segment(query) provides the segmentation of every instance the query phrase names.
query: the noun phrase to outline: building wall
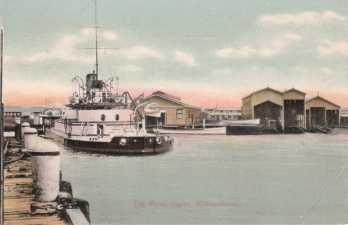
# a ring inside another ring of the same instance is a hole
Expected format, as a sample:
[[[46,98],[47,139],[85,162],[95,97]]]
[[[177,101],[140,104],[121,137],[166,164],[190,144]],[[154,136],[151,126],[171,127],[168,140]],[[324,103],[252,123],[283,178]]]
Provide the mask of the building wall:
[[[282,94],[269,90],[263,90],[265,91],[259,92],[256,94],[252,95],[252,105],[255,106],[265,102],[268,101],[272,102],[278,105],[283,106],[283,98]]]
[[[261,119],[261,123],[265,126],[269,126],[268,120],[275,120],[281,124],[280,120],[282,117],[283,99],[282,94],[277,92],[270,89],[266,89],[255,93],[247,97],[242,100],[242,119],[257,119],[257,118]]]
[[[305,93],[303,93],[294,89],[292,89],[283,93],[284,105],[284,128],[292,127],[305,128]]]
[[[341,116],[340,119],[340,127],[344,128],[348,128],[348,116]]]
[[[171,101],[163,99],[157,96],[153,96],[146,101],[150,103],[155,103],[159,106],[158,107],[160,111],[165,113],[165,121],[163,125],[162,123],[162,126],[166,127],[181,127],[202,124],[202,114],[200,108],[195,109],[197,108],[186,107]],[[182,110],[182,117],[180,118],[177,117],[177,112],[178,110]]]
[[[242,113],[242,118],[245,119],[252,119],[253,117],[253,110],[252,103],[251,99],[252,101],[251,95],[250,97],[244,98],[242,101],[242,105],[241,109]]]
[[[326,122],[325,119],[325,108],[323,107],[311,107],[309,111],[310,115],[309,113],[310,128],[311,127],[325,126]]]
[[[213,121],[230,120],[239,120],[241,116],[241,110],[236,108],[234,109],[219,108],[215,108],[213,109],[207,109],[205,110],[206,116],[207,121]]]
[[[272,102],[282,107],[283,105],[283,99],[282,94],[276,92],[271,90],[266,89],[256,93],[243,99],[242,102],[242,118],[245,119],[253,119],[257,118],[254,114],[255,110],[255,106],[259,105],[265,102]]]
[[[304,123],[305,118],[304,113],[305,104],[304,100],[290,100],[286,99],[288,100],[284,100],[284,126],[287,127],[300,127],[304,128],[305,126],[305,121]]]
[[[266,127],[270,127],[271,126],[270,121],[274,121],[276,122],[275,127],[279,127],[281,123],[280,118],[281,120],[281,114],[282,108],[281,106],[269,101],[267,101],[265,102],[255,106],[254,109],[254,118],[257,118],[261,120],[261,124]]]
[[[327,110],[326,113],[326,122],[328,127],[338,127],[339,125],[339,110]]]
[[[270,88],[268,88],[255,92],[242,100],[242,119],[254,119],[259,118],[263,120],[266,116],[270,116],[275,119],[280,123],[283,128],[290,127],[300,127],[304,128],[306,124],[305,101],[305,93],[302,92],[295,89],[291,89],[282,93],[277,91]],[[267,111],[261,113],[260,109],[260,108]],[[269,112],[273,110],[275,110],[274,115]],[[257,107],[261,105],[263,107]],[[258,115],[255,115],[256,111]],[[263,104],[267,102],[270,103]]]
[[[326,101],[319,97],[306,102],[306,116],[308,117],[306,121],[306,127],[308,128],[312,128],[320,126],[337,127],[338,127],[340,123],[339,114],[339,107]]]
[[[201,125],[202,123],[203,117],[202,113],[200,109],[189,108],[185,108],[184,112],[185,115],[186,125],[188,125],[190,126],[194,124],[197,125]]]
[[[176,107],[161,107],[161,109],[165,110],[166,114],[165,119],[165,126],[185,126],[187,123],[187,114],[189,114],[185,111],[188,111],[182,107],[178,106]],[[183,114],[182,118],[177,118],[177,110],[181,110],[181,109],[183,110]]]
[[[348,128],[348,107],[342,107],[340,110],[339,115],[340,113],[339,117],[340,115],[340,127]]]
[[[283,98],[287,100],[304,100],[305,98],[305,94],[301,93],[297,91],[288,91],[283,94]]]

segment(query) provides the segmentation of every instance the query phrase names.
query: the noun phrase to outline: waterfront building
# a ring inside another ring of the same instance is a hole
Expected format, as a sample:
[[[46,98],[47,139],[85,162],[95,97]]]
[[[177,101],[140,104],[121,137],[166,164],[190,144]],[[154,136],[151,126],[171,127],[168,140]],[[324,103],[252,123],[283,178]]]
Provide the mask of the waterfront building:
[[[340,110],[340,106],[318,95],[310,100],[306,101],[306,127],[308,128],[312,128],[325,126],[330,127],[338,127],[340,122],[339,115]]]
[[[20,135],[19,124],[21,123],[21,119],[22,113],[20,112],[11,111],[7,111],[5,112],[4,113],[4,118],[3,116],[4,122],[4,133],[5,137],[9,138],[10,137],[19,137]]]
[[[40,111],[35,111],[31,113],[30,114],[29,116],[30,120],[30,124],[34,126],[34,127],[41,126],[43,123],[42,116],[41,118],[42,112]]]
[[[347,128],[348,128],[348,108],[341,108],[340,113],[340,127]]]
[[[206,118],[207,122],[217,122],[225,120],[230,121],[240,120],[241,118],[241,109],[239,108],[234,108],[230,107],[232,108],[212,108],[204,109],[204,111],[206,114]]]
[[[160,111],[160,118],[158,118],[147,116],[146,121],[147,127],[154,127],[158,126],[166,128],[180,128],[189,127],[202,126],[203,122],[204,115],[200,107],[193,106],[189,104],[183,102],[180,98],[166,93],[161,91],[156,91],[149,96],[145,98],[141,101],[147,104],[155,104],[157,109]]]
[[[16,111],[5,111],[4,113],[4,117],[13,118],[21,118],[22,114],[22,112]]]
[[[5,131],[12,130],[14,130],[16,126],[16,124],[20,124],[21,122],[21,118],[22,114],[21,112],[7,111],[5,112],[4,113],[4,127]]]
[[[293,88],[282,92],[269,87],[253,92],[247,96],[242,99],[242,119],[260,119],[262,127],[280,129],[285,129],[294,127],[299,128],[305,128],[305,93]]]
[[[293,88],[288,90],[287,90],[283,93],[284,115],[284,125],[285,129],[287,128],[294,127],[305,128],[305,96],[307,94],[303,92]]]

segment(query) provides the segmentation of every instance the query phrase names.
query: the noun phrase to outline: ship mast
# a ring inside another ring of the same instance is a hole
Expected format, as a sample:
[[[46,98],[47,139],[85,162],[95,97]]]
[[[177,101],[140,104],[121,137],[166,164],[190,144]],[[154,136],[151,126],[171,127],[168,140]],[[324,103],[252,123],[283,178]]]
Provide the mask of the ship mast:
[[[95,31],[95,71],[97,78],[98,81],[98,24],[97,26],[98,22],[97,8],[98,4],[97,6],[97,0],[95,0],[94,3],[95,8],[94,15]]]

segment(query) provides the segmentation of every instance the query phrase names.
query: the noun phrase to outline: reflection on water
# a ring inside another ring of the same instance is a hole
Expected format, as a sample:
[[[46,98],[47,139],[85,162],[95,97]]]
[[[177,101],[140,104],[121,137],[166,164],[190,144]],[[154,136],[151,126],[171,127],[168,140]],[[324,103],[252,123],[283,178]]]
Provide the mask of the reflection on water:
[[[72,182],[75,196],[83,198],[90,202],[91,218],[94,224],[229,224],[251,223],[255,224],[284,223],[343,223],[348,220],[348,140],[348,135],[330,135],[306,134],[302,135],[230,136],[176,136],[174,150],[162,155],[139,157],[93,155],[65,150],[62,165],[64,179]]]

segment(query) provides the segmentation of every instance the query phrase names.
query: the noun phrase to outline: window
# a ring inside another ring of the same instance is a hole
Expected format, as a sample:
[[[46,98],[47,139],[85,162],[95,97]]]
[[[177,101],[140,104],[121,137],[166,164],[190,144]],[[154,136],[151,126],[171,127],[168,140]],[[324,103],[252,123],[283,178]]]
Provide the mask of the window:
[[[116,114],[115,116],[115,120],[118,121],[119,119],[119,114]]]
[[[176,112],[176,118],[179,119],[183,119],[183,109],[177,109]]]
[[[105,121],[106,117],[105,114],[102,114],[101,117],[101,121]]]

